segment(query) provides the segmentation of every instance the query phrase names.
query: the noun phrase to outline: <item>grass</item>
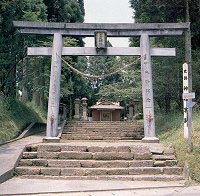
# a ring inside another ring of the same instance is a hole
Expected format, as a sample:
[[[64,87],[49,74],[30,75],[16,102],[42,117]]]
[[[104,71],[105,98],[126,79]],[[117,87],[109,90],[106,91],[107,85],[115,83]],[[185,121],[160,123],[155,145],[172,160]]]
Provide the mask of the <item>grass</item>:
[[[193,112],[193,129],[192,133],[193,147],[193,151],[192,153],[188,153],[188,143],[186,139],[184,139],[183,134],[183,114],[179,113],[167,114],[158,114],[156,120],[157,125],[158,136],[161,142],[167,145],[171,145],[175,147],[178,161],[180,166],[184,166],[185,162],[189,163],[190,169],[190,174],[193,180],[199,183],[200,183],[200,130],[200,122],[199,118],[200,114],[200,110],[197,110]]]
[[[10,99],[1,99],[0,102],[0,143],[13,139],[20,135],[25,128],[32,122],[44,122],[46,121],[45,112],[43,111],[32,103],[23,104],[22,102],[16,100]]]

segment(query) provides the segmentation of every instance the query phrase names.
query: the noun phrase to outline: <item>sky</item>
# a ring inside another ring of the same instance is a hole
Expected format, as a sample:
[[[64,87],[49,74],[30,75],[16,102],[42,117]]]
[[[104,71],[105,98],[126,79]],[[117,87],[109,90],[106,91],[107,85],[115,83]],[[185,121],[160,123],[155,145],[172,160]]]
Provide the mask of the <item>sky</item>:
[[[133,23],[134,21],[132,17],[133,13],[132,9],[130,7],[129,0],[84,0],[85,10],[85,23]],[[128,38],[109,38],[109,40],[114,47],[128,47]],[[92,38],[88,38],[84,39],[85,43],[86,43],[86,47],[94,47],[94,39]]]

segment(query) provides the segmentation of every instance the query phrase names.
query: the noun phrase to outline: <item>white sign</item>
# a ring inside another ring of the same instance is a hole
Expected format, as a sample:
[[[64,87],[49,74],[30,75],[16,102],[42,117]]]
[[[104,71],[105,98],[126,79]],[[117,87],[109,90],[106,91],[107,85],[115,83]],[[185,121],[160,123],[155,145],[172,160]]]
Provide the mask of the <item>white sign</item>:
[[[195,93],[183,93],[183,95],[182,96],[184,100],[187,99],[194,99],[195,97]]]
[[[105,31],[95,31],[95,47],[101,49],[102,48],[103,49],[107,48],[107,32]]]

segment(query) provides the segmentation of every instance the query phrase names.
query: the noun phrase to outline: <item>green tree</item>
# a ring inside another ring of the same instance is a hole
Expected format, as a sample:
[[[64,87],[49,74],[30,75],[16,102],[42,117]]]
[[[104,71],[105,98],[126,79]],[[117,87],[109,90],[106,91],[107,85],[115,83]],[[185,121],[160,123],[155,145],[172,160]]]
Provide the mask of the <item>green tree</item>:
[[[184,62],[185,50],[184,39],[180,38],[158,38],[154,39],[151,39],[152,46],[167,47],[173,47],[177,48],[177,55],[176,60],[172,60],[175,58],[154,58],[153,65],[154,94],[156,102],[161,108],[168,112],[173,108],[180,108],[182,101],[181,97],[182,93],[182,65]],[[189,15],[191,26],[193,55],[199,53],[193,51],[199,51],[199,28],[196,27],[200,25],[199,22],[200,13],[199,10],[199,1],[193,0],[192,1],[188,0],[183,1],[181,0],[164,1],[158,0],[155,1],[151,0],[130,0],[131,7],[134,9],[134,13],[136,22],[181,22],[188,21],[187,13],[191,15]],[[198,73],[196,62],[193,62],[195,66],[193,66],[193,73]],[[133,45],[138,42],[138,40],[132,39],[131,41]],[[194,80],[193,88],[194,86],[197,92],[196,80]],[[187,2],[189,6],[187,10]]]
[[[0,31],[0,55],[1,59],[0,63],[2,72],[1,71],[0,88],[1,93],[7,96],[15,97],[16,93],[16,72],[18,64],[23,61],[26,55],[24,48],[25,48],[26,42],[24,38],[14,29],[12,22],[14,20],[20,20],[24,19],[29,20],[36,20],[38,21],[45,20],[46,16],[45,17],[46,7],[41,0],[34,0],[32,1],[28,0],[6,1],[4,0],[0,2],[0,19],[1,17],[0,26],[1,26]]]

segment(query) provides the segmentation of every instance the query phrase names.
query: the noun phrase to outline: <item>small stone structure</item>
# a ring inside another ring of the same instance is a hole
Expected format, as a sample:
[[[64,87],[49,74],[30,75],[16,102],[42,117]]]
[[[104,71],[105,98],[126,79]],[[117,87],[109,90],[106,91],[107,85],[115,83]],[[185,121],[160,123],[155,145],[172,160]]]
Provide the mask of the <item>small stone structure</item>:
[[[98,101],[95,105],[91,106],[90,109],[92,112],[93,121],[120,121],[120,112],[125,108],[121,106],[120,106],[119,102],[103,101]]]
[[[80,118],[80,104],[81,100],[78,98],[76,98],[74,102],[75,106],[75,112],[74,119],[79,120]]]
[[[82,112],[83,110],[82,115],[82,119],[83,121],[87,121],[88,120],[87,111],[87,100],[89,99],[85,98],[83,98],[81,99],[82,103]]]

